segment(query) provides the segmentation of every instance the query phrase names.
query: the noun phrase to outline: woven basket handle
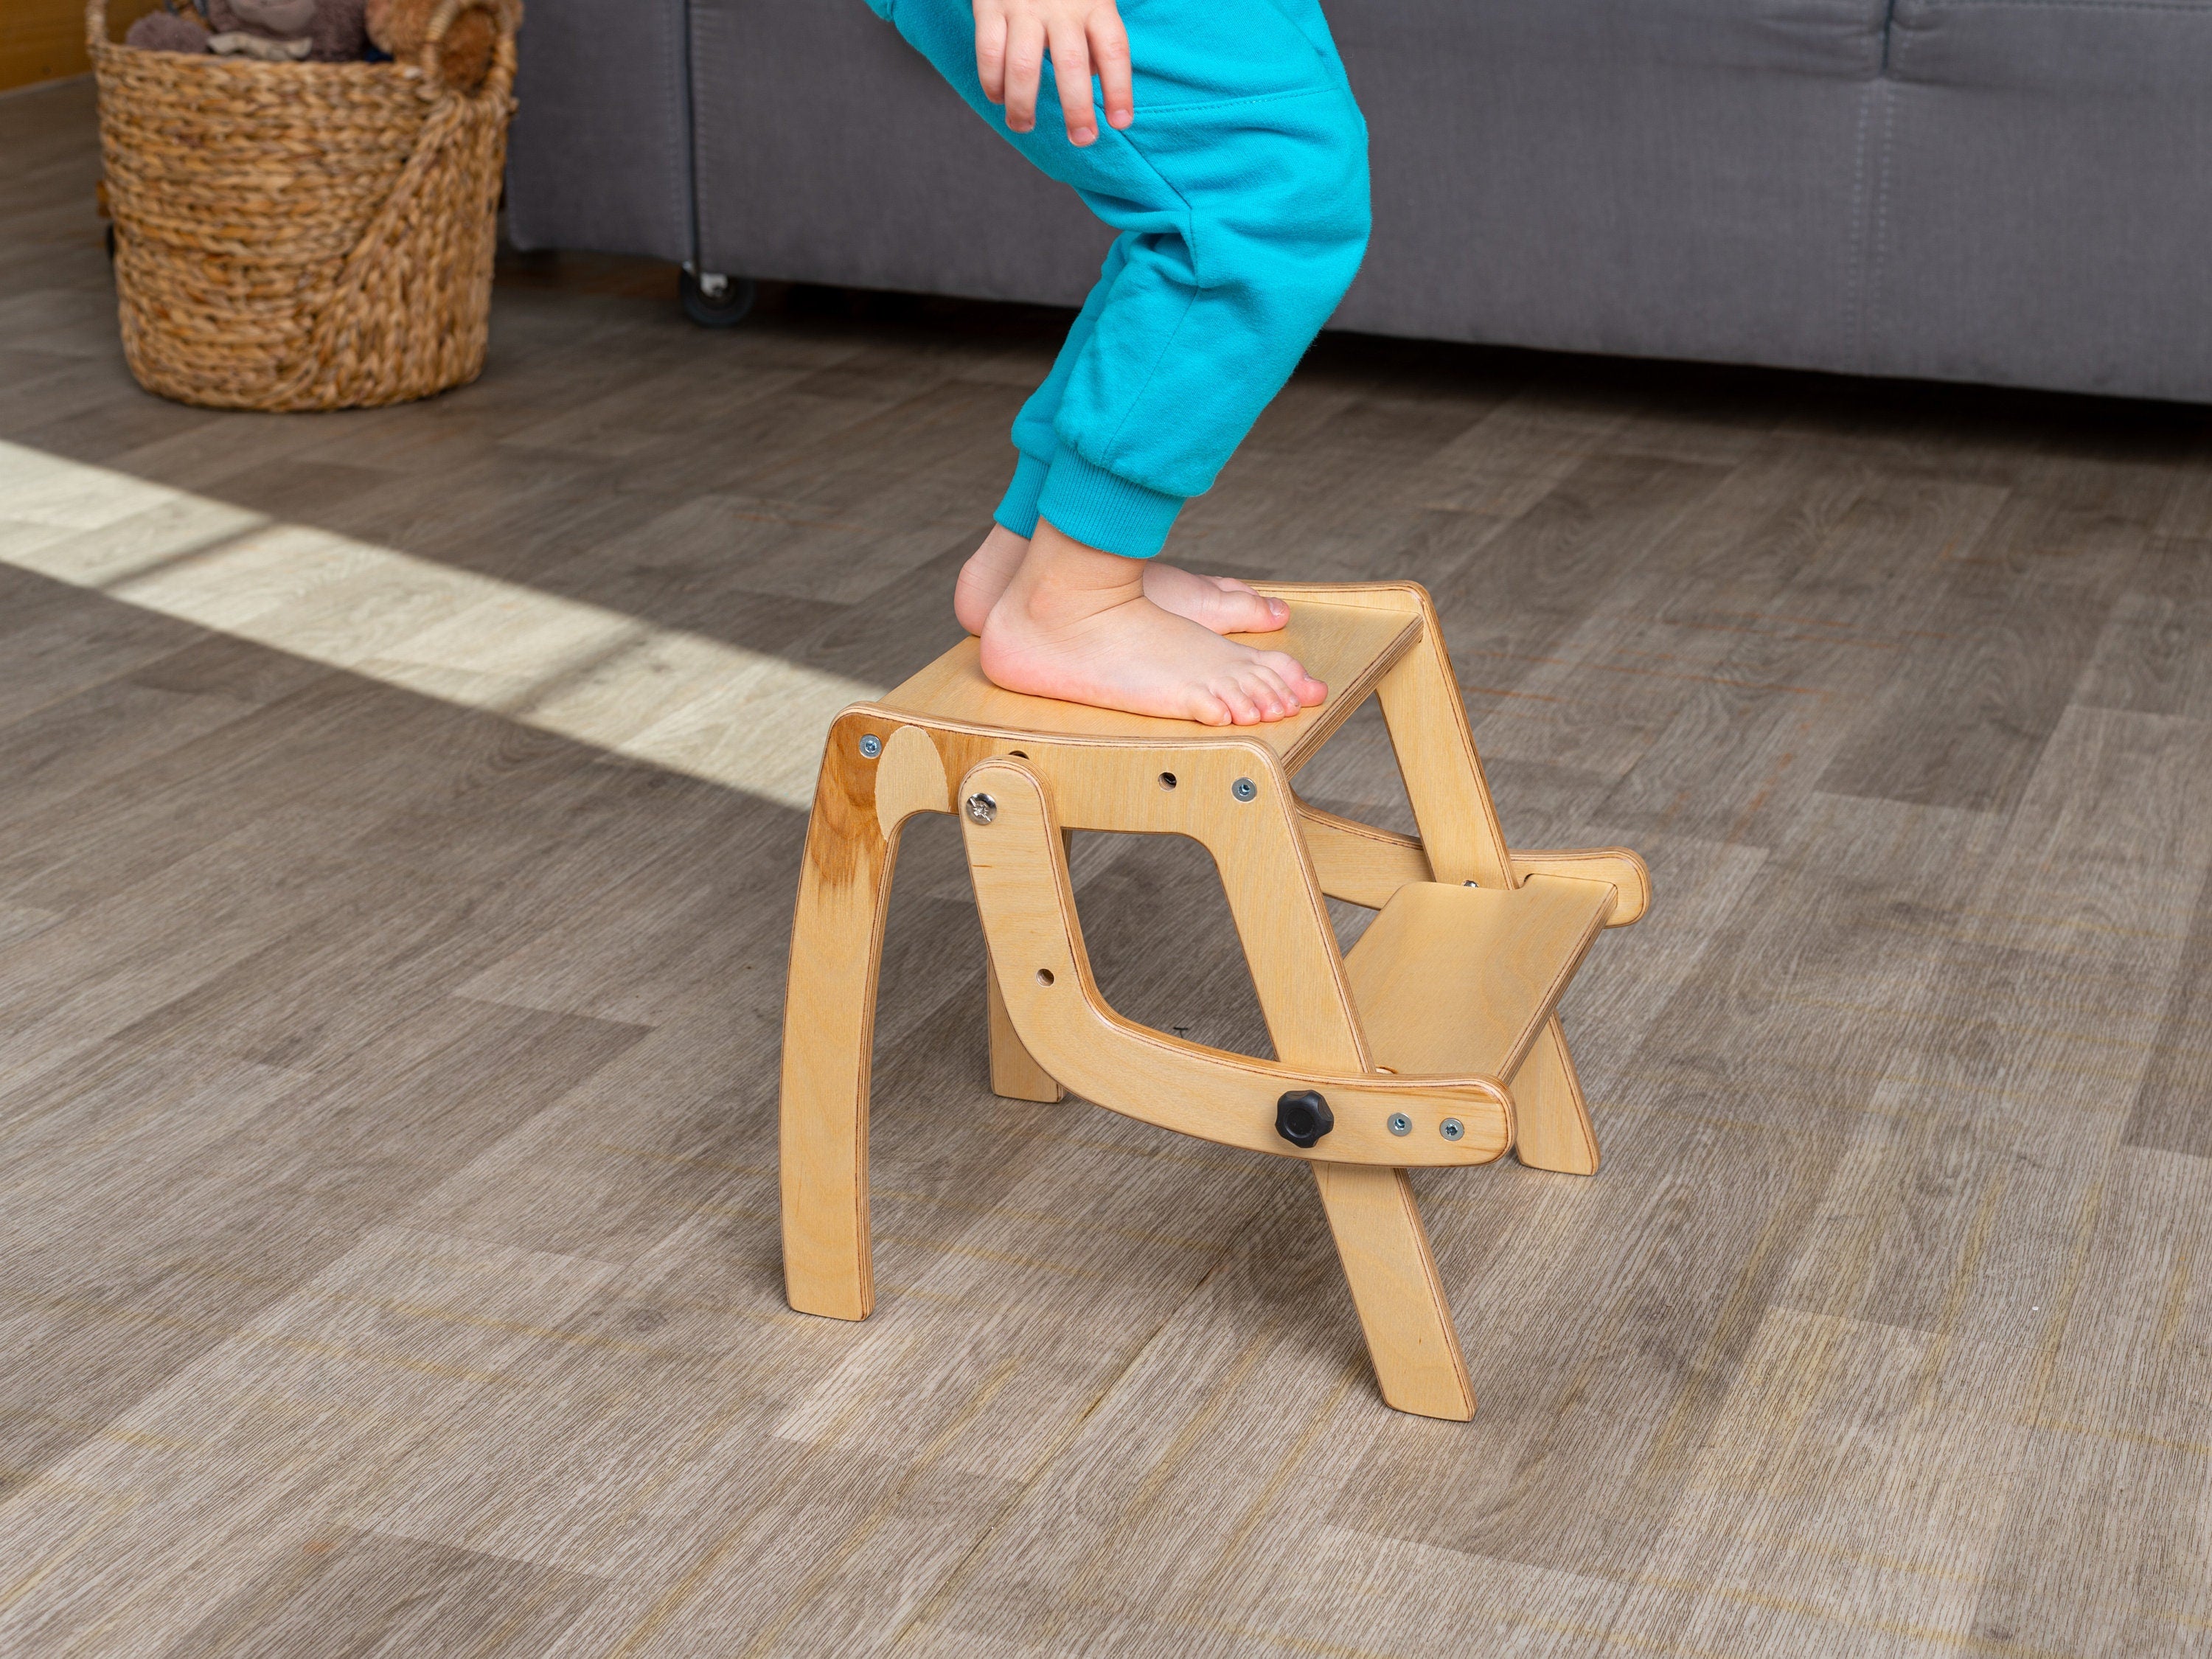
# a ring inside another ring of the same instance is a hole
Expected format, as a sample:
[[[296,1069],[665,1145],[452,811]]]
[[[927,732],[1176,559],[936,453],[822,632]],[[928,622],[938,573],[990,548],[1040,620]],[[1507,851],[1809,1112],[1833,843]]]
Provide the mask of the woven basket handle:
[[[106,0],[88,0],[86,26],[86,36],[88,50],[96,52],[99,48],[109,44]]]
[[[428,25],[420,62],[426,87],[434,89],[443,88],[442,49],[444,40],[464,11],[482,9],[492,15],[495,33],[493,62],[478,94],[495,89],[503,94],[512,81],[515,65],[514,38],[520,7],[510,0],[441,0]],[[104,7],[105,0],[90,0],[90,3]]]

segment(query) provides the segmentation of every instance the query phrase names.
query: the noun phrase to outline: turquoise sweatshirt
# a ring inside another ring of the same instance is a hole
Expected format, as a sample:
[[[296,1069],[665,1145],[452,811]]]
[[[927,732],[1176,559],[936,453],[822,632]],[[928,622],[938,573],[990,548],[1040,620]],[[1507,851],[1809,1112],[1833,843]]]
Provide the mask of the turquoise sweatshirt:
[[[1001,525],[1028,536],[1041,515],[1074,539],[1131,557],[1159,551],[1186,498],[1204,491],[1285,382],[1357,273],[1370,230],[1366,131],[1316,0],[1121,0],[1133,61],[1136,122],[1124,132],[1104,126],[1091,147],[1071,146],[1048,64],[1034,132],[1016,135],[980,88],[970,0],[869,0],[993,127],[1046,173],[1073,186],[1097,216],[1121,232],[1051,373],[1015,421],[1016,475],[995,515]]]

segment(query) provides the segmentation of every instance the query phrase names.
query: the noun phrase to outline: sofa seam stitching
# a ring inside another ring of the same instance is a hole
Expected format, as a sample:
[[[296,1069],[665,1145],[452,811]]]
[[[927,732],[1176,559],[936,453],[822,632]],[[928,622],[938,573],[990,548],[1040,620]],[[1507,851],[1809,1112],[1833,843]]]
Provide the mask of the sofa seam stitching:
[[[690,257],[695,274],[702,265],[702,251],[700,173],[697,152],[700,136],[695,82],[696,69],[695,16],[691,0],[684,0],[682,8],[682,45],[677,68],[679,79],[679,120],[684,137],[684,186],[680,195],[687,222]]]
[[[1879,76],[1869,88],[1860,111],[1853,146],[1851,228],[1851,258],[1850,263],[1850,287],[1846,297],[1846,324],[1853,362],[1863,361],[1862,304],[1867,252],[1864,229],[1867,186],[1868,130],[1875,101],[1881,95]]]
[[[1879,311],[1875,297],[1886,263],[1890,187],[1893,176],[1895,114],[1899,98],[1890,84],[1885,83],[1880,94],[1881,106],[1880,145],[1875,178],[1874,218],[1870,229],[1865,286],[1861,295],[1859,356],[1863,368],[1872,362],[1871,343],[1872,320]]]

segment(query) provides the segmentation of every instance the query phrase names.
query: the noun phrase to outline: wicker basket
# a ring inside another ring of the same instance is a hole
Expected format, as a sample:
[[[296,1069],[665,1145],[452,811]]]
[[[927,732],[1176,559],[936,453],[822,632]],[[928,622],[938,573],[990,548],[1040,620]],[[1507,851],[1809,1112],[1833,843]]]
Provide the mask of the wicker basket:
[[[108,40],[105,0],[88,0],[88,45],[96,75],[108,200],[113,217],[122,339],[131,371],[149,391],[207,407],[290,410],[385,404],[426,396],[476,378],[485,358],[491,270],[520,9],[514,0],[444,0],[419,64],[298,64],[137,50]],[[497,36],[489,74],[474,93],[454,93],[438,73],[439,46],[457,15],[468,8],[492,11]]]

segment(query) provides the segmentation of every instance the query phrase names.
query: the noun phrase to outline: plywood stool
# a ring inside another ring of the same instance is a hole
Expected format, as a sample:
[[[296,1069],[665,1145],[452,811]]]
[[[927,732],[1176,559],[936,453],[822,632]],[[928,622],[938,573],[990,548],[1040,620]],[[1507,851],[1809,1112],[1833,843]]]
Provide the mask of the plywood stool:
[[[846,709],[832,725],[812,810],[791,947],[781,1074],[781,1193],[787,1295],[796,1310],[859,1320],[872,1307],[866,1147],[875,983],[900,828],[915,812],[959,812],[989,957],[991,1082],[1000,1095],[1051,1102],[1066,1089],[1105,1109],[1212,1142],[1306,1161],[1313,1170],[1387,1402],[1412,1413],[1465,1420],[1474,1408],[1469,1378],[1407,1177],[1409,1168],[1488,1163],[1510,1149],[1534,1168],[1593,1175],[1599,1152],[1554,1007],[1600,931],[1638,921],[1649,901],[1646,868],[1627,851],[1514,852],[1504,839],[1428,594],[1416,585],[1263,586],[1291,605],[1289,629],[1254,642],[1291,651],[1331,688],[1325,705],[1273,726],[1226,729],[1116,714],[1002,691],[984,679],[969,639],[882,699]],[[1205,845],[1218,869],[1277,1057],[1265,1061],[1196,1044],[1125,1020],[1103,1001],[1089,968],[1066,869],[1065,830],[1181,833]],[[1379,698],[1420,835],[1402,836],[1305,806],[1291,788],[1297,770],[1370,695]],[[1339,951],[1324,894],[1381,912],[1348,956]]]

